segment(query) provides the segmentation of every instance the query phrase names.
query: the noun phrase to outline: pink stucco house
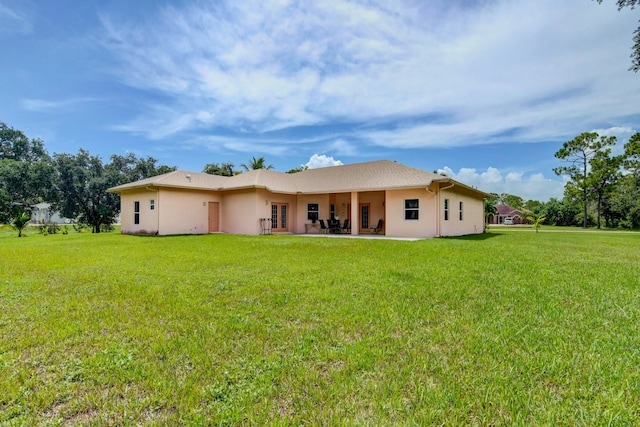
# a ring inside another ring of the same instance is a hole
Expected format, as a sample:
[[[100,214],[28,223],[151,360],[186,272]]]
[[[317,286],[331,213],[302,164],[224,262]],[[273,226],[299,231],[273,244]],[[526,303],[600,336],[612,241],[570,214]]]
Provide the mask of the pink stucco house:
[[[123,233],[168,235],[175,234],[199,234],[217,232],[257,235],[265,232],[302,234],[323,232],[317,219],[339,218],[341,224],[347,219],[351,235],[375,233],[388,236],[424,238],[482,233],[484,228],[484,200],[488,194],[443,176],[390,161],[383,160],[307,170],[291,174],[262,169],[227,177],[191,172],[177,171],[111,188],[109,192],[118,193],[121,198],[121,229]],[[381,219],[383,224],[380,230],[373,230]]]
[[[496,206],[497,213],[492,219],[491,223],[496,224],[504,224],[506,218],[509,224],[519,224],[523,223],[524,215],[522,211],[505,204],[500,204]]]

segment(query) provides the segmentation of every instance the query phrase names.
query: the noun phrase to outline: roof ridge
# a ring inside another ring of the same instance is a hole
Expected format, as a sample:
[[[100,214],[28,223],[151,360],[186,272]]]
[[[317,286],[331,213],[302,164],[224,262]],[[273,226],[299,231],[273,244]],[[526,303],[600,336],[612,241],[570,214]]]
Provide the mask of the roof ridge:
[[[231,177],[179,170],[115,187],[108,191],[119,191],[153,185],[219,191],[229,191],[246,188],[265,188],[269,191],[287,193],[334,193],[356,191],[371,191],[385,189],[412,188],[428,187],[435,182],[449,181],[458,182],[448,177],[393,161],[384,159],[380,160],[310,169],[294,173],[289,173],[265,169],[251,170]],[[470,190],[480,191],[469,186]],[[465,187],[464,183],[458,183]]]

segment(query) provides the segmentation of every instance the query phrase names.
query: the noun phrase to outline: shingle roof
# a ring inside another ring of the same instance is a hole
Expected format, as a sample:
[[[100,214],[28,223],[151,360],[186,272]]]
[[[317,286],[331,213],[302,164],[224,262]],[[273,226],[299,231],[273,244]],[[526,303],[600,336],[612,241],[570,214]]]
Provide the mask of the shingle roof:
[[[151,186],[172,187],[190,189],[204,189],[209,190],[223,187],[227,183],[226,177],[208,174],[183,171],[179,170],[118,186],[109,189],[108,192],[118,192],[129,189]]]
[[[231,177],[226,177],[194,172],[177,171],[122,185],[109,189],[110,193],[148,186],[157,186],[198,189],[205,189],[222,191],[246,188],[265,188],[273,192],[290,193],[319,193],[361,191],[369,191],[393,188],[410,188],[427,187],[436,181],[453,181],[447,177],[407,166],[393,161],[383,160],[377,161],[312,169],[292,174],[288,174],[264,169],[251,171]]]
[[[502,205],[497,205],[497,211],[498,215],[506,215],[519,214],[522,212],[521,211],[512,207],[508,205],[500,204]]]
[[[414,168],[395,162],[387,160],[376,161],[330,167],[311,169],[293,174],[299,192],[306,193],[319,193],[334,192],[378,190],[388,188],[428,187],[433,181],[445,181],[450,179],[440,175]]]

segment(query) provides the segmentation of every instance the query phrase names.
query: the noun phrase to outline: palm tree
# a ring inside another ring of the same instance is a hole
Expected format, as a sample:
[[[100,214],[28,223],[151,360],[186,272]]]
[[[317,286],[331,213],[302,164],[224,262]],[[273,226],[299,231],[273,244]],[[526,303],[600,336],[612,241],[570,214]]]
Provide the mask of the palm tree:
[[[29,225],[30,221],[30,216],[23,212],[16,215],[9,224],[18,232],[18,237],[22,237],[24,229]]]
[[[533,221],[533,226],[537,234],[539,230],[546,217],[543,215],[531,213],[526,218],[532,221]]]
[[[497,210],[494,199],[485,199],[484,208],[485,217],[485,221],[488,225],[489,221],[489,218],[493,218],[498,213]]]
[[[258,158],[252,157],[251,162],[250,160],[249,165],[243,164],[239,165],[247,171],[253,170],[264,169],[265,169],[269,170],[274,168],[273,165],[264,166],[266,161],[264,157],[260,157]]]

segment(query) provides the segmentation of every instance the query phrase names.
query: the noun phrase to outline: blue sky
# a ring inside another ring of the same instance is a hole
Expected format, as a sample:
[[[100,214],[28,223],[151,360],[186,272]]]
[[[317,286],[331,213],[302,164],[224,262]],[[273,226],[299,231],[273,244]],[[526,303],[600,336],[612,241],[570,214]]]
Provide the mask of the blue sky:
[[[307,164],[311,167],[389,159],[429,171],[443,170],[457,180],[490,192],[517,194],[527,199],[545,200],[562,195],[563,182],[551,169],[559,164],[554,155],[564,142],[587,130],[618,136],[620,148],[640,127],[640,75],[629,71],[633,30],[638,26],[640,10],[617,10],[614,1],[564,0],[483,0],[241,1],[157,1],[145,0],[57,1],[0,0],[0,43],[3,53],[0,78],[0,120],[32,137],[42,138],[51,154],[86,149],[107,161],[110,155],[132,152],[184,170],[201,171],[206,163],[248,163],[252,156],[262,156],[280,172]]]

